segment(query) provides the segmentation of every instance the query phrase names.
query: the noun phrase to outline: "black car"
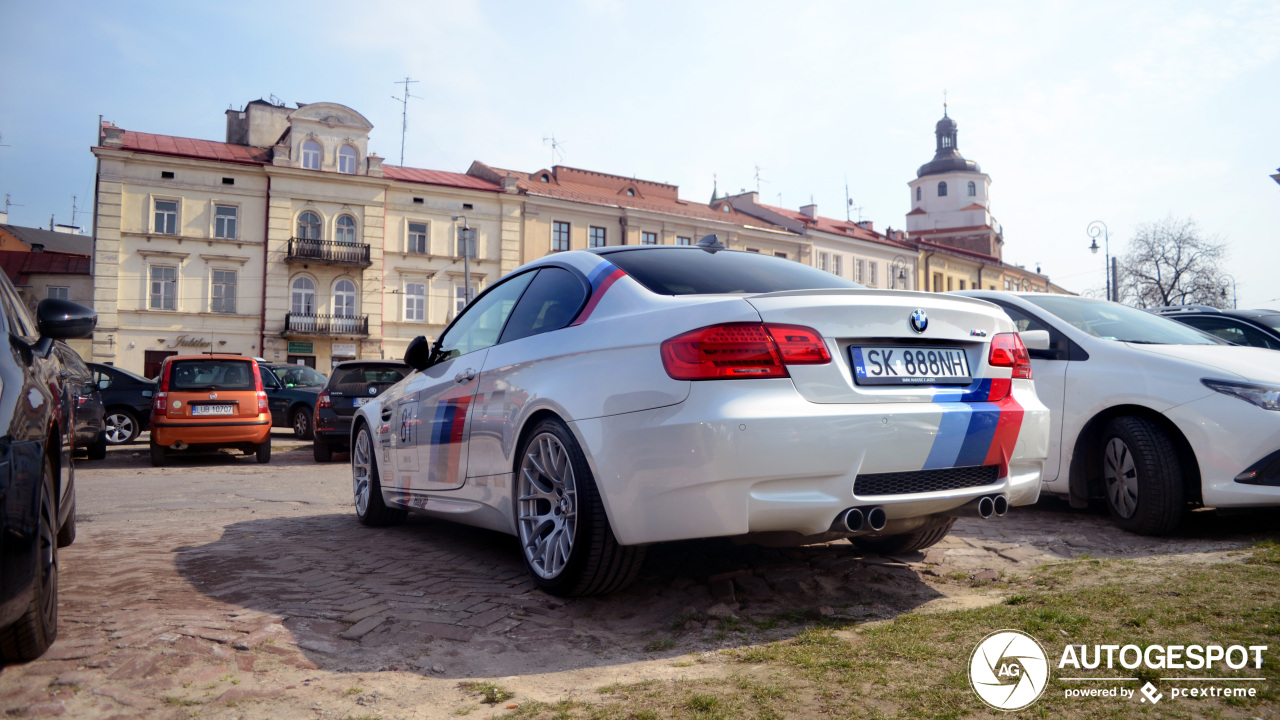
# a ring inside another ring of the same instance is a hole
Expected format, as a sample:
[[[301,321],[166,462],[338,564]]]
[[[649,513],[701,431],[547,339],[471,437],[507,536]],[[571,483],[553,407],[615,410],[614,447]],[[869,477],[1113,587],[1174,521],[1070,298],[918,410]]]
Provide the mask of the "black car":
[[[108,445],[118,445],[133,441],[144,430],[148,428],[151,407],[158,383],[117,367],[89,362],[95,384],[98,389],[105,407],[105,440]]]
[[[74,472],[71,455],[74,439],[74,396],[65,384],[69,371],[61,359],[62,339],[89,336],[97,320],[91,309],[62,299],[41,300],[34,321],[6,275],[0,272],[0,325],[8,337],[8,352],[0,352],[0,420],[5,426],[0,435],[0,663],[27,661],[40,657],[56,638],[58,626],[58,548],[72,544],[76,534]]]
[[[316,462],[331,462],[333,452],[345,452],[349,450],[351,422],[356,409],[408,375],[413,370],[403,362],[378,360],[356,360],[342,363],[335,367],[327,383],[318,395],[315,412],[313,455]]]
[[[1149,311],[1204,331],[1233,344],[1280,350],[1280,311],[1267,309],[1247,310],[1220,309],[1202,305],[1188,305],[1154,308]]]
[[[306,365],[267,363],[260,362],[259,366],[264,388],[268,395],[268,404],[272,417],[272,427],[291,427],[298,439],[311,439],[314,410],[317,396],[328,380],[324,375]]]
[[[93,373],[77,352],[65,344],[55,344],[54,351],[63,363],[65,375],[64,385],[74,398],[74,440],[73,451],[86,450],[89,460],[99,460],[105,458],[107,444],[105,436],[105,407],[101,396],[93,380]]]

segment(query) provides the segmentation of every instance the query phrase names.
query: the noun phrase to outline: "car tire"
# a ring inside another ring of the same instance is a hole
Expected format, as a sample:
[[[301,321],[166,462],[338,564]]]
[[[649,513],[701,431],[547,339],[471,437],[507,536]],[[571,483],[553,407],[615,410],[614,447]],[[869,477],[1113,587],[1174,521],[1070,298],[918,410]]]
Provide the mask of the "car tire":
[[[874,537],[865,536],[849,538],[850,543],[860,549],[882,555],[897,555],[920,551],[933,546],[945,538],[954,524],[955,519],[950,519],[941,525],[908,533]]]
[[[271,456],[271,441],[268,435],[268,439],[256,447],[256,459],[258,463],[265,464],[270,462]]]
[[[156,443],[153,439],[150,445],[150,459],[152,467],[161,467],[165,466],[167,459],[167,453],[165,448]]]
[[[34,580],[35,586],[31,602],[21,616],[10,626],[0,631],[0,662],[21,662],[34,660],[43,654],[56,639],[58,626],[57,596],[58,574],[58,557],[56,533],[57,514],[53,472],[50,459],[46,456],[43,460],[39,502]]]
[[[1137,534],[1157,536],[1172,533],[1181,522],[1186,506],[1184,485],[1177,449],[1167,433],[1152,421],[1138,416],[1124,416],[1113,419],[1103,431],[1100,442],[1101,472],[1107,504],[1115,523],[1123,529]]]
[[[105,431],[99,434],[98,438],[88,449],[88,460],[100,460],[105,459],[107,452],[107,445],[106,434]]]
[[[66,520],[59,529],[56,540],[58,548],[66,547],[73,544],[77,535],[76,509],[73,503]]]
[[[353,492],[357,517],[361,524],[372,527],[384,527],[403,523],[407,518],[408,510],[386,506],[383,499],[376,459],[374,442],[368,425],[361,425],[358,431],[350,454],[353,477]]]
[[[583,453],[567,427],[557,419],[546,419],[533,428],[519,450],[515,481],[515,519],[525,564],[539,589],[560,596],[596,595],[617,591],[633,582],[643,562],[645,547],[620,545],[610,527],[599,492]]]
[[[305,440],[313,438],[312,415],[312,409],[306,406],[299,406],[292,411],[291,420],[291,425],[297,438]]]
[[[328,463],[332,461],[333,450],[328,441],[316,435],[313,440],[313,457],[316,462],[323,463]]]
[[[141,433],[141,425],[136,415],[131,410],[116,408],[109,411],[104,418],[105,426],[104,435],[108,444],[113,445],[120,445],[132,442]]]

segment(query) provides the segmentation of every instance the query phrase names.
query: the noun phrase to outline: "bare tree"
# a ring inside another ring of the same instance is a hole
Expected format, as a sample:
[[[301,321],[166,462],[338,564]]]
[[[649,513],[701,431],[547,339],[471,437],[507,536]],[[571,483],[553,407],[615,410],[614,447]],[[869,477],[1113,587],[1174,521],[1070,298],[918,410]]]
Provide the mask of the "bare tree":
[[[1170,216],[1160,221],[1140,225],[1120,263],[1119,294],[1123,302],[1142,308],[1190,304],[1200,304],[1225,308],[1228,304],[1222,292],[1221,273],[1227,250],[1226,244],[1215,237],[1206,237],[1192,218],[1181,219]]]

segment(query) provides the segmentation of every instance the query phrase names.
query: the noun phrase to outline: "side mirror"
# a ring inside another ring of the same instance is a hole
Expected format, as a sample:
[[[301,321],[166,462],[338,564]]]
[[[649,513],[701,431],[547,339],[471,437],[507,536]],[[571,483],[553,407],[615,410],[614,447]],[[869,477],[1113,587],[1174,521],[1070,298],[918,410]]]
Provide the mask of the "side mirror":
[[[1035,330],[1033,331],[1025,331],[1020,333],[1023,343],[1028,350],[1042,350],[1046,351],[1051,349],[1050,344],[1050,333],[1046,330]]]
[[[37,307],[37,325],[40,335],[47,338],[58,339],[85,338],[91,335],[96,325],[97,317],[96,312],[87,307],[64,299],[49,298],[40,301]]]
[[[434,344],[426,340],[424,336],[417,336],[409,345],[402,360],[417,371],[422,371],[430,365],[434,355]]]

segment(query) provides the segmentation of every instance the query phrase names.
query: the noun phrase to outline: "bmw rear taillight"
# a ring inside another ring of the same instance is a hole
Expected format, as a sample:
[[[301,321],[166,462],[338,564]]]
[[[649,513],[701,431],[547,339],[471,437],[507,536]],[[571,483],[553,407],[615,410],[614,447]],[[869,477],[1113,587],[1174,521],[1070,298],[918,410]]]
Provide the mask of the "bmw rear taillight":
[[[321,392],[318,396],[316,405],[317,409],[326,409],[331,408],[331,398],[329,393],[327,390]]]
[[[698,380],[787,377],[786,364],[819,364],[829,362],[830,358],[821,335],[810,328],[787,325],[766,325],[762,323],[729,323],[697,329],[667,340],[660,347],[665,370],[672,378],[680,380]]]
[[[1032,370],[1029,360],[1029,355],[1018,333],[1001,333],[994,336],[991,341],[988,361],[991,366],[1012,368],[1012,379],[1032,379]]]

